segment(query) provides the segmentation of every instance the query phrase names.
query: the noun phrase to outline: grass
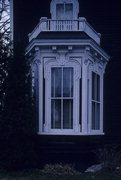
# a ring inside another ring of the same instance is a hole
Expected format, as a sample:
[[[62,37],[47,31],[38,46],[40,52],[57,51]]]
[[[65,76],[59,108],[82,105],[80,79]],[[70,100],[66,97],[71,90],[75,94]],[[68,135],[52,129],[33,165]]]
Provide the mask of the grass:
[[[121,180],[121,172],[107,173],[105,172],[93,174],[88,174],[84,173],[75,175],[51,175],[43,174],[38,170],[34,171],[33,170],[29,171],[15,172],[0,172],[0,180]]]

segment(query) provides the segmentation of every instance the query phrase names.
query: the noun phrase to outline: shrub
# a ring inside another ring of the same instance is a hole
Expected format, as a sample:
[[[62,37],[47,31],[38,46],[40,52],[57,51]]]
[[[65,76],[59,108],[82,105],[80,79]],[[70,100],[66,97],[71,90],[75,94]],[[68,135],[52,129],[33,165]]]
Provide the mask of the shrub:
[[[101,163],[102,163],[103,169],[104,170],[112,171],[117,170],[115,169],[121,165],[121,151],[119,147],[115,146],[108,146],[106,147],[102,148],[104,149],[99,149],[98,153],[98,157]]]
[[[62,174],[67,175],[71,175],[78,174],[78,173],[74,168],[73,166],[66,164],[65,165],[61,164],[53,164],[55,165],[50,164],[46,164],[44,167],[44,170],[43,168],[42,173],[50,174],[55,175],[64,175]]]

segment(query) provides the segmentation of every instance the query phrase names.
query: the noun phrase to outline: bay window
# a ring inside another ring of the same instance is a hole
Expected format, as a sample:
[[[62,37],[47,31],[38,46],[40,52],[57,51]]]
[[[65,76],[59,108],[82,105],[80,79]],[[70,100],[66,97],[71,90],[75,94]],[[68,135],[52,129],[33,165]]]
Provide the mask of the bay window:
[[[36,104],[40,103],[38,108],[39,114],[39,134],[66,135],[89,135],[93,134],[94,135],[103,134],[103,99],[102,101],[103,95],[103,74],[100,73],[92,69],[89,71],[85,71],[89,68],[84,64],[80,63],[80,59],[75,60],[70,58],[67,62],[62,61],[63,65],[59,62],[64,59],[55,60],[57,59],[46,58],[43,66],[39,63],[39,69],[34,67],[35,73],[34,79],[36,83],[34,84],[36,92],[36,96],[40,95],[39,96],[39,100]],[[38,88],[42,87],[38,93]]]

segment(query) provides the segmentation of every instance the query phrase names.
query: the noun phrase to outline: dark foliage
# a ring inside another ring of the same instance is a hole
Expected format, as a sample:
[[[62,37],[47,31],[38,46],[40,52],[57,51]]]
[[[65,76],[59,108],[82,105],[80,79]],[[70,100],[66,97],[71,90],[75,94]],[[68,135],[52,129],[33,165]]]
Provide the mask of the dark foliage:
[[[5,107],[3,119],[4,119],[4,124],[5,124],[5,120],[9,126],[7,126],[5,125],[5,130],[11,134],[19,134],[23,133],[26,134],[33,133],[34,127],[33,129],[34,125],[32,124],[33,114],[32,100],[31,93],[31,79],[29,73],[29,65],[26,58],[25,58],[23,49],[21,45],[17,45],[16,49],[15,50],[14,56],[9,63],[9,68],[8,72],[7,85],[5,103]],[[12,132],[11,130],[12,128]]]
[[[9,58],[8,67],[8,74],[6,82],[5,98],[4,103],[4,109],[2,112],[2,117],[0,123],[0,141],[1,145],[0,154],[0,167],[2,168],[13,169],[28,168],[35,166],[35,156],[34,143],[35,125],[35,110],[34,101],[31,96],[31,77],[29,73],[29,65],[28,61],[25,56],[24,53],[22,45],[18,44],[15,47],[14,52],[14,56],[11,58]]]

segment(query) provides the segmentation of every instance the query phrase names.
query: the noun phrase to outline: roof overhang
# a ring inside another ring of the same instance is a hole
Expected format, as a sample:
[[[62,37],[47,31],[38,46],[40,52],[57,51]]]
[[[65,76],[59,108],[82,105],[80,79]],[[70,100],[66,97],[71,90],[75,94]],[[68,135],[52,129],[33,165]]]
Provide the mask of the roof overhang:
[[[87,47],[87,46],[91,48],[101,55],[106,61],[109,61],[110,57],[99,45],[92,40],[91,39],[87,40],[88,39],[84,40],[76,40],[78,39],[74,40],[75,39],[69,40],[65,39],[59,40],[61,39],[57,40],[58,39],[51,40],[53,39],[49,40],[50,39],[45,40],[41,39],[42,40],[38,39],[40,40],[36,39],[34,39],[34,40],[30,42],[26,49],[25,55],[26,53],[26,55],[30,52],[36,47],[38,46],[42,48],[53,46],[81,46],[85,47],[83,46]]]

